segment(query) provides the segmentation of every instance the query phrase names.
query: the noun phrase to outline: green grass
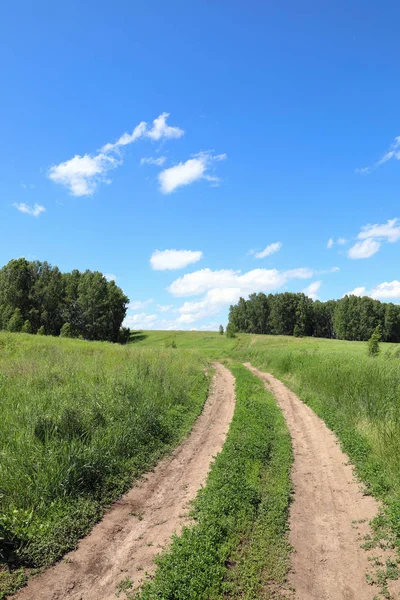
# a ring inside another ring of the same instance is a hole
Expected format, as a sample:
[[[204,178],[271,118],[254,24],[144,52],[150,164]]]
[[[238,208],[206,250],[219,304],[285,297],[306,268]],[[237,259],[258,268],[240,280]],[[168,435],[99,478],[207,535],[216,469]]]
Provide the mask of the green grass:
[[[158,558],[158,569],[153,580],[147,584],[140,595],[140,600],[195,600],[224,598],[267,599],[275,597],[276,586],[282,584],[287,572],[290,549],[287,539],[287,515],[291,487],[289,474],[292,458],[289,434],[280,411],[273,398],[265,389],[262,383],[241,365],[235,364],[232,369],[236,379],[236,407],[232,423],[223,450],[217,457],[208,477],[206,487],[200,491],[194,504],[194,525],[184,528],[181,536],[174,538],[171,548]]]
[[[132,479],[150,468],[166,452],[177,444],[188,432],[201,410],[207,394],[208,382],[204,369],[207,363],[203,356],[195,352],[178,353],[171,349],[151,349],[110,344],[16,334],[0,333],[0,554],[0,599],[24,581],[23,567],[36,568],[48,565],[75,546],[77,540],[90,529],[108,505],[131,485]]]
[[[176,336],[177,346],[188,348],[195,347],[206,356],[232,356],[234,360],[249,361],[261,370],[269,371],[284,381],[318,414],[337,435],[344,450],[348,454],[368,492],[384,502],[385,512],[375,520],[376,535],[372,543],[377,544],[379,536],[390,537],[389,543],[394,543],[400,550],[400,345],[384,343],[380,344],[381,351],[378,357],[368,357],[367,342],[352,342],[335,340],[240,334],[232,341],[217,333],[187,332],[146,332],[145,342],[147,346],[162,344],[163,336]]]

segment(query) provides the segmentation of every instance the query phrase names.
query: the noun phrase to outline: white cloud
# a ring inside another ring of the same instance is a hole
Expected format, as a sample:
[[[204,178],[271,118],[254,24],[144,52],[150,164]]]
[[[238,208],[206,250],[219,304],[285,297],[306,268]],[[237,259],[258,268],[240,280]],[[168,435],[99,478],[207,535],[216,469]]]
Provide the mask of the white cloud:
[[[305,268],[294,269],[285,271],[279,271],[276,269],[255,269],[243,274],[239,271],[229,270],[221,270],[213,271],[208,268],[184,275],[177,279],[169,286],[168,291],[175,296],[181,297],[199,295],[215,288],[222,289],[239,289],[241,295],[259,291],[271,291],[280,287],[285,284],[288,280],[296,278],[301,279],[311,278],[313,275],[313,271]]]
[[[361,297],[364,296],[368,295],[368,293],[365,287],[360,286],[355,288],[351,291],[347,292],[343,297],[347,295],[348,296],[352,295]]]
[[[303,293],[314,300],[318,298],[318,296],[317,295],[322,283],[322,281],[316,281],[314,282],[313,282],[308,286],[302,290]]]
[[[150,258],[150,264],[154,270],[173,270],[180,269],[197,262],[203,257],[203,253],[201,251],[181,250],[175,250],[171,249],[162,251],[156,250]]]
[[[49,179],[67,188],[73,196],[88,196],[94,193],[99,183],[103,182],[108,183],[112,182],[106,176],[109,171],[120,166],[123,162],[120,148],[128,145],[141,138],[148,138],[154,140],[177,138],[183,135],[184,131],[178,127],[167,126],[166,120],[169,114],[163,113],[153,121],[153,125],[150,129],[146,122],[142,122],[133,130],[132,134],[125,133],[114,143],[106,143],[97,154],[76,155],[71,159],[51,167],[48,172]]]
[[[396,280],[391,281],[393,282],[384,282],[378,285],[373,289],[371,293],[371,297],[375,298],[390,299],[400,298],[400,281]]]
[[[153,328],[157,319],[157,314],[137,313],[138,314],[128,315],[125,319],[123,323],[125,327],[129,327],[133,329],[149,329]]]
[[[190,324],[203,318],[218,314],[221,309],[237,302],[241,295],[241,288],[216,288],[208,291],[203,300],[195,302],[185,302],[178,310],[180,316],[177,320],[178,323]]]
[[[353,246],[349,249],[348,254],[349,258],[354,259],[361,259],[368,258],[374,255],[381,248],[381,244],[375,240],[371,239],[365,239],[365,240],[358,242]]]
[[[62,163],[53,166],[49,169],[48,176],[53,182],[67,187],[73,196],[88,196],[93,194],[97,186],[101,182],[109,182],[105,176],[108,171],[123,163],[115,157],[107,156],[104,152],[95,156],[87,155],[81,156],[77,155],[71,159]]]
[[[162,193],[169,194],[179,187],[204,179],[214,184],[218,183],[219,179],[209,173],[214,163],[226,159],[226,154],[213,156],[210,152],[201,152],[185,162],[181,162],[177,165],[166,169],[160,173],[158,177]]]
[[[341,245],[345,245],[347,242],[347,240],[345,238],[341,237],[337,239],[337,244]]]
[[[327,248],[329,249],[333,247],[334,243],[334,242],[333,238],[329,238],[328,242],[327,243]]]
[[[353,259],[368,258],[375,254],[380,248],[383,241],[394,243],[400,238],[400,225],[398,225],[398,218],[387,220],[387,223],[381,224],[369,224],[362,227],[360,232],[357,237],[359,241],[349,249],[348,256]]]
[[[116,281],[117,278],[115,274],[104,274],[104,276],[107,280],[108,281]]]
[[[166,161],[166,157],[165,156],[161,156],[157,158],[151,157],[145,158],[141,158],[140,163],[141,166],[145,164],[149,164],[158,166],[162,166],[165,162]]]
[[[363,226],[360,233],[357,235],[358,239],[367,239],[369,238],[386,239],[387,241],[392,243],[397,241],[400,237],[400,225],[397,224],[400,219],[394,218],[395,219],[390,219],[384,224],[376,224]]]
[[[36,217],[40,216],[41,213],[46,212],[46,211],[45,207],[41,205],[36,203],[32,206],[25,203],[14,203],[13,206],[19,211],[23,213],[28,214],[31,216]]]
[[[153,302],[153,300],[151,297],[150,299],[143,301],[134,301],[129,304],[129,308],[132,310],[139,310],[144,308]]]
[[[163,313],[168,312],[172,310],[174,306],[172,305],[163,305],[157,304],[157,307],[158,311]]]
[[[279,242],[275,242],[267,246],[263,251],[256,253],[255,254],[255,258],[260,259],[264,258],[272,254],[278,252],[281,248],[283,243]]]
[[[362,168],[355,169],[355,172],[361,174],[365,174],[369,173],[376,168],[387,162],[393,158],[396,160],[400,160],[400,136],[396,136],[394,140],[386,153],[376,162],[370,166]]]
[[[140,138],[148,138],[157,141],[163,138],[169,139],[178,138],[184,135],[184,131],[179,127],[167,125],[166,121],[170,114],[165,112],[153,120],[153,125],[150,129],[147,123],[143,121],[135,128],[131,134],[125,133],[114,143],[109,143],[101,148],[101,152],[108,152],[117,150],[121,146],[125,146],[132,143]]]

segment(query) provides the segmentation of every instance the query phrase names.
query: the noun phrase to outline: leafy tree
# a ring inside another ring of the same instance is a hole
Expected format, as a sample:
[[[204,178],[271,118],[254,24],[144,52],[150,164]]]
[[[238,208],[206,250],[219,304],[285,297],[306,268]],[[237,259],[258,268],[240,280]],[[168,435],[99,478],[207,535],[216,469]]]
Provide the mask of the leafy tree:
[[[376,356],[379,352],[380,351],[379,344],[380,341],[382,336],[382,331],[380,326],[377,326],[368,341],[368,354],[371,356]]]
[[[11,332],[21,332],[24,324],[24,319],[23,321],[22,313],[20,308],[16,308],[13,314],[8,323],[8,330]]]
[[[62,325],[60,332],[60,337],[71,338],[73,337],[72,330],[70,323],[67,322]]]
[[[23,325],[21,331],[24,333],[32,334],[33,332],[32,326],[29,320],[26,320]]]
[[[229,338],[235,338],[236,336],[236,330],[235,326],[231,323],[228,323],[227,327],[226,328],[226,337]]]
[[[37,335],[43,336],[46,335],[45,327],[42,324],[42,327],[41,325],[37,331]]]
[[[222,324],[219,326],[219,334],[222,335],[224,334],[224,328]]]

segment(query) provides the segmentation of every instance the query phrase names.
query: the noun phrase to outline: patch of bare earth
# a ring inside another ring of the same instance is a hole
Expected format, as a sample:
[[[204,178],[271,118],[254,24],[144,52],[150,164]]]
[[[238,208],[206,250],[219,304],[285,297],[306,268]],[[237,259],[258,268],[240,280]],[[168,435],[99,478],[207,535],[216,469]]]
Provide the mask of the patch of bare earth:
[[[187,439],[167,458],[117,502],[113,506],[87,537],[80,542],[77,549],[69,554],[60,562],[42,574],[31,579],[26,587],[15,596],[15,600],[114,600],[117,586],[127,576],[133,581],[134,588],[138,588],[143,581],[146,572],[150,574],[155,570],[153,559],[168,544],[173,533],[179,533],[183,525],[188,522],[189,503],[204,484],[212,461],[222,448],[233,415],[235,399],[234,378],[228,369],[217,363],[210,394],[200,415]]]
[[[361,548],[363,536],[370,533],[369,521],[378,513],[379,505],[373,497],[364,495],[356,480],[348,458],[341,450],[336,437],[319,417],[280,381],[268,373],[263,373],[248,364],[244,365],[261,379],[274,395],[283,413],[291,435],[294,455],[292,477],[294,496],[290,511],[290,542],[294,549],[291,558],[291,569],[288,579],[288,589],[283,597],[293,597],[298,600],[371,600],[380,593],[378,588],[367,583],[366,574],[371,571],[371,562],[367,559],[376,553],[376,549],[369,552]],[[291,588],[294,595],[288,594]]]

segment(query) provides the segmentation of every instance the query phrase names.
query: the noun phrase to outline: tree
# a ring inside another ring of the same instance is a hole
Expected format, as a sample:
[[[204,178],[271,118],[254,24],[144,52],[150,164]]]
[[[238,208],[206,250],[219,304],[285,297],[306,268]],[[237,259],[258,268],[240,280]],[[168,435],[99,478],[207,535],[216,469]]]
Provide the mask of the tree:
[[[36,334],[41,336],[46,335],[46,332],[44,327],[42,324],[41,328],[40,326],[37,332],[38,333]]]
[[[60,337],[71,338],[73,337],[72,333],[72,329],[70,323],[66,322],[68,323],[64,323],[60,331]]]
[[[219,334],[222,335],[224,334],[224,328],[222,324],[219,326]]]
[[[29,320],[26,320],[23,325],[21,331],[24,333],[32,334],[33,332],[31,324]]]
[[[378,355],[378,354],[380,350],[379,343],[381,339],[382,335],[382,331],[380,326],[377,326],[368,341],[368,354],[373,357]]]
[[[232,323],[228,323],[227,327],[226,328],[226,337],[229,338],[235,338],[236,336],[236,331],[235,327]]]
[[[24,322],[20,308],[16,308],[8,323],[8,331],[13,332],[21,332],[22,328],[23,328]]]

